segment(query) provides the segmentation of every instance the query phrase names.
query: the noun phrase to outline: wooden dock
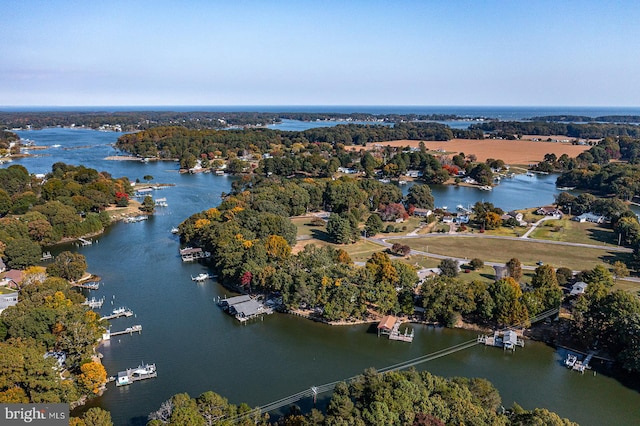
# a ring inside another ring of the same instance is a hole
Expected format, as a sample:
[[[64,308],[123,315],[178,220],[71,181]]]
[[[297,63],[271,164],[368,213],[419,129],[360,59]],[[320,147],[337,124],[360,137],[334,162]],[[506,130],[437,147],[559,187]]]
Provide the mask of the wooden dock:
[[[102,317],[101,316],[101,320],[109,320],[122,317],[130,317],[134,315],[133,311],[130,309],[123,308],[119,308],[113,310],[112,314]]]
[[[407,328],[402,334],[400,331],[400,327],[404,322],[400,319],[392,315],[388,315],[383,317],[377,327],[378,335],[387,335],[390,340],[409,342],[412,342],[415,334],[413,328],[410,333]]]
[[[103,334],[102,339],[105,340],[109,340],[114,336],[127,334],[131,335],[136,332],[140,334],[142,330],[142,326],[140,325],[135,325],[131,327],[128,327],[124,330],[120,331],[112,332],[108,330],[104,333]]]
[[[91,309],[100,308],[101,308],[104,302],[104,297],[98,300],[97,300],[93,297],[89,300],[90,299],[84,300],[86,301],[81,304],[89,306]]]
[[[72,287],[83,288],[83,289],[94,290],[98,290],[100,285],[100,283],[98,282],[86,282],[88,283],[77,284],[73,284]]]
[[[191,247],[187,247],[179,250],[180,255],[183,262],[187,262],[196,260],[210,257],[212,253],[208,252],[202,250],[204,249],[197,247],[193,248]]]
[[[403,323],[399,320],[393,327],[389,335],[389,339],[392,340],[408,342],[412,342],[414,337],[414,331],[412,328],[410,333],[408,333],[408,329],[405,329],[404,333],[399,332],[400,325]]]
[[[515,331],[511,330],[507,330],[503,331],[495,331],[493,336],[489,335],[484,335],[478,336],[477,341],[479,343],[485,344],[487,346],[501,347],[505,350],[510,350],[515,351],[516,346],[524,347],[524,340],[520,339]]]

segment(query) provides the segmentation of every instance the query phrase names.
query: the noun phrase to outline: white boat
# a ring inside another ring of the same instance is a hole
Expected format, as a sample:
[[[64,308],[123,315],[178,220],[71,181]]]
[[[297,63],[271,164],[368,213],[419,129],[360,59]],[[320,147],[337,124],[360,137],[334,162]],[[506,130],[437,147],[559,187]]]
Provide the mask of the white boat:
[[[195,277],[191,276],[192,281],[201,282],[211,278],[213,277],[207,273],[201,273]]]
[[[126,308],[122,307],[114,309],[113,308],[112,314],[114,315],[118,315],[122,314],[126,312]]]
[[[483,185],[485,186],[480,186],[479,189],[486,191],[491,191],[492,189],[492,187],[488,185]]]
[[[460,204],[459,203],[456,207],[458,211],[464,211],[466,210],[464,206]]]
[[[565,366],[566,366],[571,369],[572,368],[573,368],[577,361],[577,357],[575,355],[571,354],[567,354],[567,357],[564,362]]]
[[[401,180],[397,183],[400,185],[406,185],[407,183],[407,181],[403,180]]]
[[[177,234],[179,233],[179,229],[177,227],[173,227],[171,230],[172,235],[173,234]]]
[[[146,365],[141,365],[137,368],[132,371],[131,375],[141,377],[141,376],[150,375],[156,372],[156,369],[155,364],[144,364]]]
[[[54,144],[50,146],[53,148],[59,148],[62,146],[59,144]]]

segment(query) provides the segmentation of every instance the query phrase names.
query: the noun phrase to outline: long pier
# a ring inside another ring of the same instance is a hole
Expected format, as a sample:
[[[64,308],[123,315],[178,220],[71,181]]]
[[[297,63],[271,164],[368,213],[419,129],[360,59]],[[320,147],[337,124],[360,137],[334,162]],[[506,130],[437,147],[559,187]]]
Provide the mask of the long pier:
[[[140,334],[142,330],[142,326],[140,325],[135,325],[131,327],[128,327],[124,330],[120,331],[112,332],[108,329],[107,332],[103,334],[103,340],[110,340],[111,337],[118,335],[122,335],[127,334],[131,335],[136,332]]]

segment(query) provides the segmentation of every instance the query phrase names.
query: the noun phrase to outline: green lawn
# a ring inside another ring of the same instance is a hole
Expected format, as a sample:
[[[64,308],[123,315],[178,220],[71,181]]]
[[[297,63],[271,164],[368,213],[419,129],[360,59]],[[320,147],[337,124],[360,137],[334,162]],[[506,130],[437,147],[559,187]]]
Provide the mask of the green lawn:
[[[617,260],[628,261],[630,254],[626,253],[611,252],[604,249],[598,249],[547,244],[540,242],[504,240],[499,239],[454,237],[444,235],[425,238],[392,240],[396,242],[408,245],[414,249],[436,254],[449,255],[454,257],[471,259],[477,257],[484,261],[505,262],[514,257],[519,259],[523,264],[534,266],[539,261],[558,267],[562,266],[577,270],[592,269],[596,264],[612,263]]]
[[[303,236],[304,237],[313,236],[314,232],[326,230],[324,226],[315,226],[311,224],[313,218],[309,217],[297,217],[291,219],[292,223],[296,226],[297,230],[297,236],[299,237]]]
[[[8,294],[16,292],[17,290],[9,288],[5,286],[0,286],[0,294]]]
[[[558,220],[551,220],[543,222],[529,237],[535,239],[592,244],[604,243],[611,244],[617,244],[615,232],[612,229],[600,224],[596,224],[588,222],[582,223],[567,219],[560,219]]]

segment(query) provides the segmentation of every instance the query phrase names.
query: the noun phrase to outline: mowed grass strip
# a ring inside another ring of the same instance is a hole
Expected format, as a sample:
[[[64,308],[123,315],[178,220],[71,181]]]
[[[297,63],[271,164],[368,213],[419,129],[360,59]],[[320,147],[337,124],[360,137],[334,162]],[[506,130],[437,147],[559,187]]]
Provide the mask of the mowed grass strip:
[[[486,262],[498,262],[503,263],[512,258],[518,258],[523,264],[534,266],[539,261],[558,267],[562,266],[575,270],[593,269],[597,264],[612,263],[617,260],[628,261],[629,253],[610,252],[605,249],[601,249],[565,246],[534,241],[520,241],[486,238],[438,236],[425,238],[395,239],[388,241],[405,244],[415,250],[424,251],[435,254],[446,255],[457,258],[464,258],[471,259],[476,257]]]

